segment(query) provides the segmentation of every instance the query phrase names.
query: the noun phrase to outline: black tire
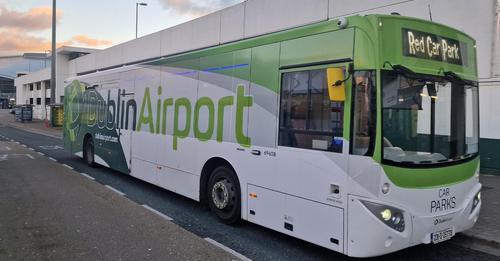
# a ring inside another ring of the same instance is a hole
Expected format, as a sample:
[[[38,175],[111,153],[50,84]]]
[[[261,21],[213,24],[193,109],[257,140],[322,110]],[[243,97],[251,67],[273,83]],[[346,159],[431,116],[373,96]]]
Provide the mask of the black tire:
[[[225,166],[221,166],[213,170],[208,183],[207,193],[207,197],[211,211],[224,223],[229,224],[234,224],[239,222],[241,217],[241,192],[239,182],[233,170]]]
[[[94,146],[93,139],[90,137],[85,140],[83,148],[83,159],[87,165],[88,165],[91,167],[96,167],[95,159]]]

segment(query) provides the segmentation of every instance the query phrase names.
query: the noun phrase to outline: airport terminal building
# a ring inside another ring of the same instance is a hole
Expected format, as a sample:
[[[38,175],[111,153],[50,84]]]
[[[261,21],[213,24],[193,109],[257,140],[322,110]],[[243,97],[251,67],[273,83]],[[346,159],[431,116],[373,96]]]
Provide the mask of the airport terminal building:
[[[500,173],[500,152],[496,148],[500,147],[500,114],[495,112],[500,109],[500,34],[500,0],[485,0],[473,2],[465,0],[385,0],[378,1],[362,0],[355,1],[343,0],[248,0],[241,3],[185,23],[102,50],[65,47],[58,50],[56,94],[58,104],[64,100],[65,79],[72,77],[127,66],[140,62],[172,56],[190,51],[229,43],[287,29],[346,16],[370,14],[374,13],[383,14],[397,13],[401,15],[430,20],[460,29],[476,39],[480,92],[480,136],[481,166],[484,172]],[[45,119],[44,109],[48,95],[47,86],[50,75],[50,69],[43,70],[20,77],[15,80],[18,104],[33,104],[38,106],[34,114],[36,118]]]
[[[51,91],[50,86],[51,70],[50,55],[47,59],[49,60],[48,65],[42,69],[21,76],[15,79],[15,84],[16,104],[20,105],[23,104],[33,105],[33,119],[50,119],[50,110],[48,106],[50,103],[50,97]],[[59,104],[63,103],[64,97],[64,83],[65,79],[74,75],[69,73],[69,62],[81,56],[95,52],[96,49],[63,46],[56,50],[56,90],[55,103]]]
[[[21,55],[4,56],[0,56],[0,108],[6,108],[15,102],[16,94],[16,90],[14,84],[14,80],[17,76],[37,71],[50,66],[50,58],[44,53],[26,53]]]

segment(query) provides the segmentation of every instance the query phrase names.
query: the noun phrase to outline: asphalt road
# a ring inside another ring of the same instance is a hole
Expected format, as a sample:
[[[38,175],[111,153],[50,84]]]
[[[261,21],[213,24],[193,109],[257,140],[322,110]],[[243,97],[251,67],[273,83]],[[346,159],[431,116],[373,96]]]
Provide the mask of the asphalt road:
[[[67,167],[53,161],[13,142],[0,141],[0,260],[71,260],[75,261],[100,260],[216,260],[233,261],[236,257],[154,213],[110,189],[90,180]]]
[[[62,147],[62,141],[54,138],[27,132],[0,124],[0,134],[8,138],[26,145],[56,160],[60,163],[69,165],[79,172],[85,173],[92,177],[101,184],[111,186],[126,194],[126,197],[140,204],[146,204],[172,218],[173,222],[202,238],[208,237],[215,240],[253,260],[351,260],[345,256],[311,244],[253,224],[245,222],[235,227],[228,226],[219,222],[214,215],[207,210],[201,208],[196,202],[129,176],[103,167],[91,168],[84,164],[81,159],[66,152]],[[449,241],[435,245],[422,245],[414,247],[381,257],[375,260],[495,260],[500,260],[498,257],[462,247],[458,245],[460,238],[456,237]]]

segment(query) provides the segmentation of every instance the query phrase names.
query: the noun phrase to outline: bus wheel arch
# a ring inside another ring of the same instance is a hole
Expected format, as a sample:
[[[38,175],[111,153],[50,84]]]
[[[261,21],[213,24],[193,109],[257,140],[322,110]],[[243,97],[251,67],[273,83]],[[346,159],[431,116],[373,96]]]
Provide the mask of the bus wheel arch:
[[[93,139],[91,134],[87,133],[84,137],[82,147],[82,151],[83,159],[88,166],[94,167],[96,166],[95,159],[95,149]]]
[[[227,224],[233,224],[238,222],[241,217],[241,189],[239,179],[232,165],[226,160],[222,158],[216,157],[207,161],[203,167],[200,179],[200,203],[205,207],[209,207],[221,221]]]

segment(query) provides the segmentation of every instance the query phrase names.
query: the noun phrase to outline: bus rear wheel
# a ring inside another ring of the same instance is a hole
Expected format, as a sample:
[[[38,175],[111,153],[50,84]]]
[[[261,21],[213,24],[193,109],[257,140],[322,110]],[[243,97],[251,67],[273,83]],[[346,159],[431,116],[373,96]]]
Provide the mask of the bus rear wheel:
[[[208,185],[208,196],[209,206],[212,212],[223,222],[227,224],[235,224],[240,220],[241,214],[241,195],[239,183],[235,173],[232,169],[225,166],[215,168],[210,177]]]
[[[91,137],[87,137],[89,138],[85,139],[83,151],[83,158],[86,164],[90,166],[91,167],[95,167],[96,165],[95,160],[94,147],[94,143],[92,138]]]

